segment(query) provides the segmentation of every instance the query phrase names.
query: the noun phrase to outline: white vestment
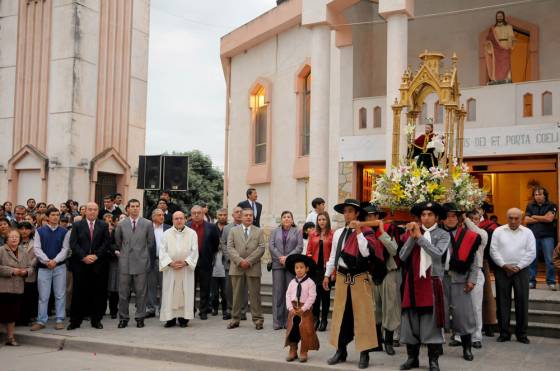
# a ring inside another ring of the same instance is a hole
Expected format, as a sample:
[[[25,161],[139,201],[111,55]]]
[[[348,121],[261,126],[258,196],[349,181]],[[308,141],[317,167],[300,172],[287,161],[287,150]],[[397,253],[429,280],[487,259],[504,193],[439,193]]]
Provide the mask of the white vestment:
[[[160,321],[166,321],[181,317],[185,319],[194,319],[195,283],[195,270],[198,258],[198,239],[195,231],[185,226],[182,232],[173,227],[164,232],[161,245],[159,252],[159,270],[163,272],[161,306],[160,315]],[[175,270],[168,265],[174,261],[185,261],[188,265],[179,270]]]

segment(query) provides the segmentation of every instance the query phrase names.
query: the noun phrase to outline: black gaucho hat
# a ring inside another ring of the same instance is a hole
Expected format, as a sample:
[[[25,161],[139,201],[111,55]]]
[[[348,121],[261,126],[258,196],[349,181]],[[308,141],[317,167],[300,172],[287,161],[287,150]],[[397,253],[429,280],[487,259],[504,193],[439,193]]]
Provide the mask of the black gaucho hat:
[[[346,206],[350,206],[354,207],[359,214],[363,214],[364,213],[364,209],[363,209],[361,204],[358,200],[352,199],[344,199],[346,200],[342,203],[338,204],[334,206],[334,210],[342,214],[344,213],[344,209]]]
[[[423,202],[415,204],[411,209],[411,213],[419,218],[424,210],[429,210],[439,217],[440,220],[445,218],[446,216],[446,212],[440,204],[436,202],[428,201],[430,202]]]
[[[375,204],[366,204],[368,205],[364,207],[364,211],[368,214],[377,214],[379,219],[383,219],[386,217],[387,213],[383,211]]]
[[[295,276],[295,264],[298,262],[304,262],[305,266],[309,268],[307,275],[311,277],[314,273],[316,268],[316,263],[312,258],[302,254],[293,254],[286,257],[285,264],[286,270]]]
[[[465,212],[461,210],[460,210],[455,203],[450,202],[442,204],[442,207],[445,213],[445,217],[443,217],[446,218],[448,212],[453,212],[458,215],[462,214]]]

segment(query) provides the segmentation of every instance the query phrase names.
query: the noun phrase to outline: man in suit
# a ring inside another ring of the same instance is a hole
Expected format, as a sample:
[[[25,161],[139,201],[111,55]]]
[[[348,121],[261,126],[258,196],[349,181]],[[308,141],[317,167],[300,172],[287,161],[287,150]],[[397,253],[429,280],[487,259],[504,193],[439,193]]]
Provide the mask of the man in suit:
[[[114,196],[112,195],[106,195],[103,200],[104,207],[100,211],[98,214],[98,219],[103,220],[104,215],[107,214],[112,214],[114,219],[118,221],[119,217],[122,213],[121,209],[116,206],[114,200]]]
[[[255,188],[249,188],[246,192],[247,200],[239,202],[238,206],[243,209],[250,208],[253,212],[253,220],[252,224],[260,228],[260,219],[262,212],[262,204],[257,201],[257,192]]]
[[[148,274],[151,264],[150,256],[154,256],[152,250],[155,245],[154,229],[152,223],[148,220],[140,216],[140,202],[135,199],[130,199],[127,204],[128,208],[129,216],[118,224],[115,231],[115,240],[119,262],[119,328],[123,328],[127,327],[129,319],[129,299],[132,286],[135,292],[136,306],[135,317],[138,329],[144,327],[144,319],[146,316],[146,299],[148,278]]]
[[[219,249],[220,239],[220,232],[215,224],[209,223],[204,220],[204,213],[201,206],[196,205],[191,208],[191,221],[187,222],[187,226],[196,232],[198,239],[198,244],[199,254],[197,264],[195,271],[195,288],[198,283],[200,289],[199,296],[200,296],[199,305],[199,315],[201,320],[207,320],[207,315],[210,311],[209,307],[209,303],[213,266],[214,258]]]
[[[70,236],[70,247],[72,252],[70,263],[73,274],[73,290],[70,321],[67,330],[79,328],[85,316],[90,316],[92,328],[102,329],[101,320],[105,312],[107,296],[107,263],[105,256],[110,240],[108,227],[106,223],[97,219],[99,209],[96,203],[92,202],[86,204],[85,218],[73,224]]]
[[[226,328],[231,329],[238,327],[241,317],[241,309],[244,299],[244,293],[247,289],[243,281],[245,282],[249,290],[249,296],[252,319],[255,325],[257,330],[262,330],[264,318],[262,313],[260,292],[262,271],[261,270],[261,258],[264,254],[265,248],[264,235],[261,229],[253,225],[254,218],[252,209],[249,208],[242,211],[242,224],[234,227],[229,231],[227,244],[230,261],[229,274],[232,280],[233,292],[233,309],[232,320]]]
[[[165,219],[163,210],[157,207],[151,214],[152,225],[153,224],[155,240],[154,245],[151,251],[152,256],[150,257],[151,265],[148,277],[147,306],[147,317],[155,317],[157,309],[160,308],[160,302],[158,299],[158,295],[161,299],[162,279],[162,272],[159,271],[159,252],[162,242],[164,232],[171,227],[170,225],[165,223]]]

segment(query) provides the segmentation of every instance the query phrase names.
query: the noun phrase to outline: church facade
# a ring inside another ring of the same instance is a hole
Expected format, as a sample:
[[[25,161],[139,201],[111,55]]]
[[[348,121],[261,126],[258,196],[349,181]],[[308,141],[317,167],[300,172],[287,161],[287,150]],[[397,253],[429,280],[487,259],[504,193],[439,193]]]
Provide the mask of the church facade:
[[[24,205],[27,198],[56,203],[63,202],[70,198],[83,203],[89,200],[101,200],[105,194],[121,192],[125,199],[134,198],[142,199],[142,191],[136,189],[139,155],[144,153],[145,139],[149,22],[149,0],[98,0],[76,1],[50,0],[14,0],[0,2],[0,199]]]
[[[263,207],[262,224],[275,226],[283,210],[292,210],[297,221],[304,221],[313,197],[325,198],[329,211],[341,199],[352,197],[368,202],[371,198],[375,177],[390,167],[393,129],[393,105],[398,95],[403,72],[418,69],[420,55],[426,51],[444,54],[443,70],[456,62],[461,95],[460,101],[465,111],[464,155],[473,175],[486,190],[500,222],[505,221],[505,212],[510,206],[524,209],[531,196],[531,186],[540,184],[549,190],[551,200],[558,202],[560,131],[560,44],[559,2],[551,0],[539,0],[522,2],[438,0],[426,2],[410,0],[288,0],[221,38],[221,59],[227,86],[226,115],[225,204],[232,206],[243,198],[247,187],[256,187]],[[434,133],[443,132],[444,109],[435,94],[427,97],[416,124],[434,122]]]

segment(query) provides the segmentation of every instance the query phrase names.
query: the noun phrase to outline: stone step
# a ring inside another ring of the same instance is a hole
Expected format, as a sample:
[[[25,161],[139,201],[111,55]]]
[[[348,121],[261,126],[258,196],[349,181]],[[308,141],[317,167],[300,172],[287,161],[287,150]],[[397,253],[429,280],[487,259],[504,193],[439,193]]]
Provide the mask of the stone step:
[[[552,323],[534,322],[528,321],[528,337],[534,336],[550,338],[560,339],[560,324]],[[513,319],[511,322],[511,331],[514,335],[515,331],[515,322]]]

